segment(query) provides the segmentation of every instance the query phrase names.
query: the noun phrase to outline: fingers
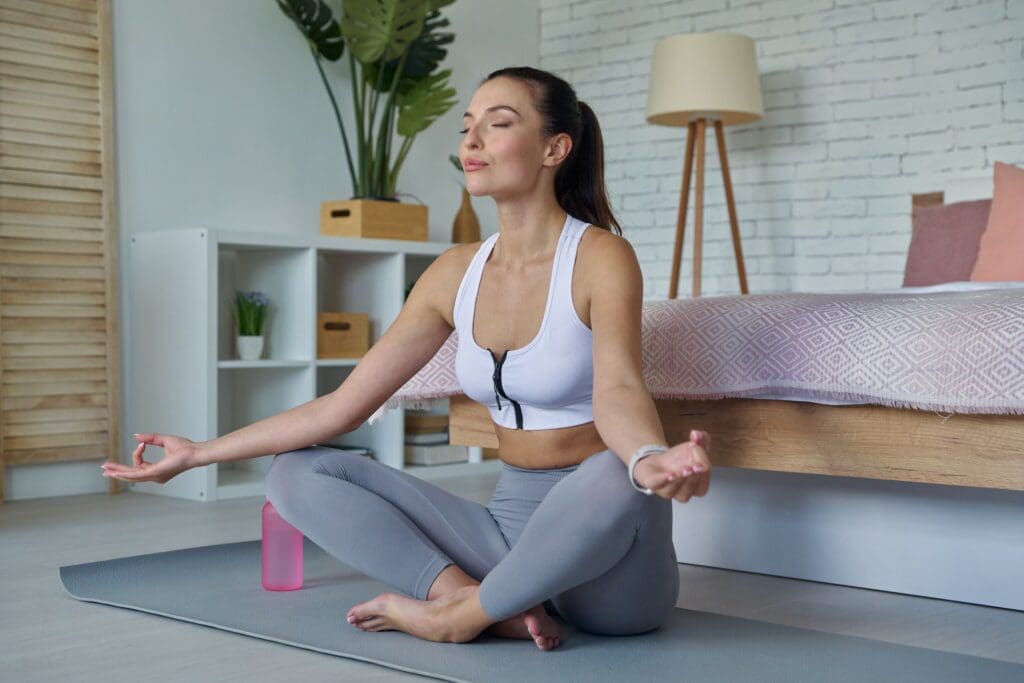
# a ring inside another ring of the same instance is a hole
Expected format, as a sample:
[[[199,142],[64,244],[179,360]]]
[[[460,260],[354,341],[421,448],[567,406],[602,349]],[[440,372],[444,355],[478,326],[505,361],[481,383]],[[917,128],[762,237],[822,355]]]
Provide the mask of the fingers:
[[[699,473],[688,476],[681,480],[680,485],[671,497],[675,500],[686,503],[695,494],[695,490],[700,484],[705,473]]]
[[[157,433],[138,433],[132,435],[137,439],[156,446],[164,447],[164,435]]]
[[[710,480],[710,461],[702,447],[695,445],[691,445],[689,462],[678,462],[686,456],[677,456],[677,461],[672,463],[669,471],[663,474],[658,486],[651,488],[660,496],[686,502],[693,496],[702,496],[706,494]]]
[[[152,465],[142,459],[142,453],[145,447],[145,443],[139,443],[132,454],[132,458],[133,466],[130,467],[115,461],[104,462],[101,466],[104,476],[127,479],[135,479],[141,473]]]
[[[160,474],[156,467],[150,463],[144,463],[142,468],[127,468],[123,465],[105,466],[103,476],[118,479],[130,481],[148,481],[156,479]]]
[[[696,472],[692,472],[688,474],[677,472],[671,472],[665,475],[664,483],[653,489],[658,495],[667,498],[677,498],[685,494],[688,490],[692,490],[697,483],[702,473]]]
[[[710,479],[711,462],[706,450],[709,439],[707,433],[699,430],[690,430],[691,441],[681,444],[658,456],[652,456],[652,463],[656,462],[654,469],[659,472],[647,484],[657,496],[687,502],[693,495],[704,496],[708,490]]]
[[[694,494],[699,497],[703,497],[707,492],[709,487],[711,476],[711,471],[709,470],[700,477],[700,482],[696,488]]]

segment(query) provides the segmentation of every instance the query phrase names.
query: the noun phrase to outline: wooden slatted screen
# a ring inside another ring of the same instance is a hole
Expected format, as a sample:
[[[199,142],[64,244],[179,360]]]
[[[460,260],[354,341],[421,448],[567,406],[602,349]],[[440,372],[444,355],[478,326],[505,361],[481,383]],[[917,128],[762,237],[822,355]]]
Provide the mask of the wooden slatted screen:
[[[3,464],[11,465],[114,458],[119,449],[119,366],[117,308],[117,234],[115,216],[112,69],[109,0],[0,0],[0,408],[0,502],[3,495]],[[107,486],[112,493],[119,489],[112,479]]]

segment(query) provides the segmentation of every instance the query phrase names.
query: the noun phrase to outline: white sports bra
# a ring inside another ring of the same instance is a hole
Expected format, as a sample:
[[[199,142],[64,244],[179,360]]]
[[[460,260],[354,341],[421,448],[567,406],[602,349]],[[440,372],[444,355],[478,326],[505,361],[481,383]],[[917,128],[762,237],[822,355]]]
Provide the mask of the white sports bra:
[[[568,214],[559,237],[554,257],[545,311],[537,336],[524,347],[508,350],[498,359],[490,348],[480,347],[472,335],[477,296],[484,266],[500,234],[494,234],[485,240],[469,265],[458,290],[454,305],[454,321],[458,339],[455,363],[456,376],[465,395],[488,408],[494,422],[504,427],[527,430],[562,428],[592,422],[593,352],[592,332],[579,317],[572,303],[572,276],[579,242],[588,224]]]

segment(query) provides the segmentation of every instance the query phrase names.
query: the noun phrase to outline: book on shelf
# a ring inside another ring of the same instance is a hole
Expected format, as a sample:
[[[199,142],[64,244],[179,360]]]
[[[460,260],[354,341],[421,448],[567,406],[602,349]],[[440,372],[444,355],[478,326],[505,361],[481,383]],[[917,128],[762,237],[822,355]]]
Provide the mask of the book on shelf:
[[[442,443],[438,444],[405,444],[404,449],[405,464],[424,465],[432,465],[468,462],[468,450],[466,446]]]

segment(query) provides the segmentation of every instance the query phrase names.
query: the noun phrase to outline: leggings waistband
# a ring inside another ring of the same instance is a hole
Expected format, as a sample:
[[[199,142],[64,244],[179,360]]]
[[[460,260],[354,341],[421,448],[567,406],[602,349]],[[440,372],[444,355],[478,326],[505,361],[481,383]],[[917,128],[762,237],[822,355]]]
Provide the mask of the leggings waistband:
[[[558,468],[523,468],[512,465],[503,461],[502,464],[502,469],[506,469],[518,472],[533,474],[571,472],[579,468],[579,464]]]

